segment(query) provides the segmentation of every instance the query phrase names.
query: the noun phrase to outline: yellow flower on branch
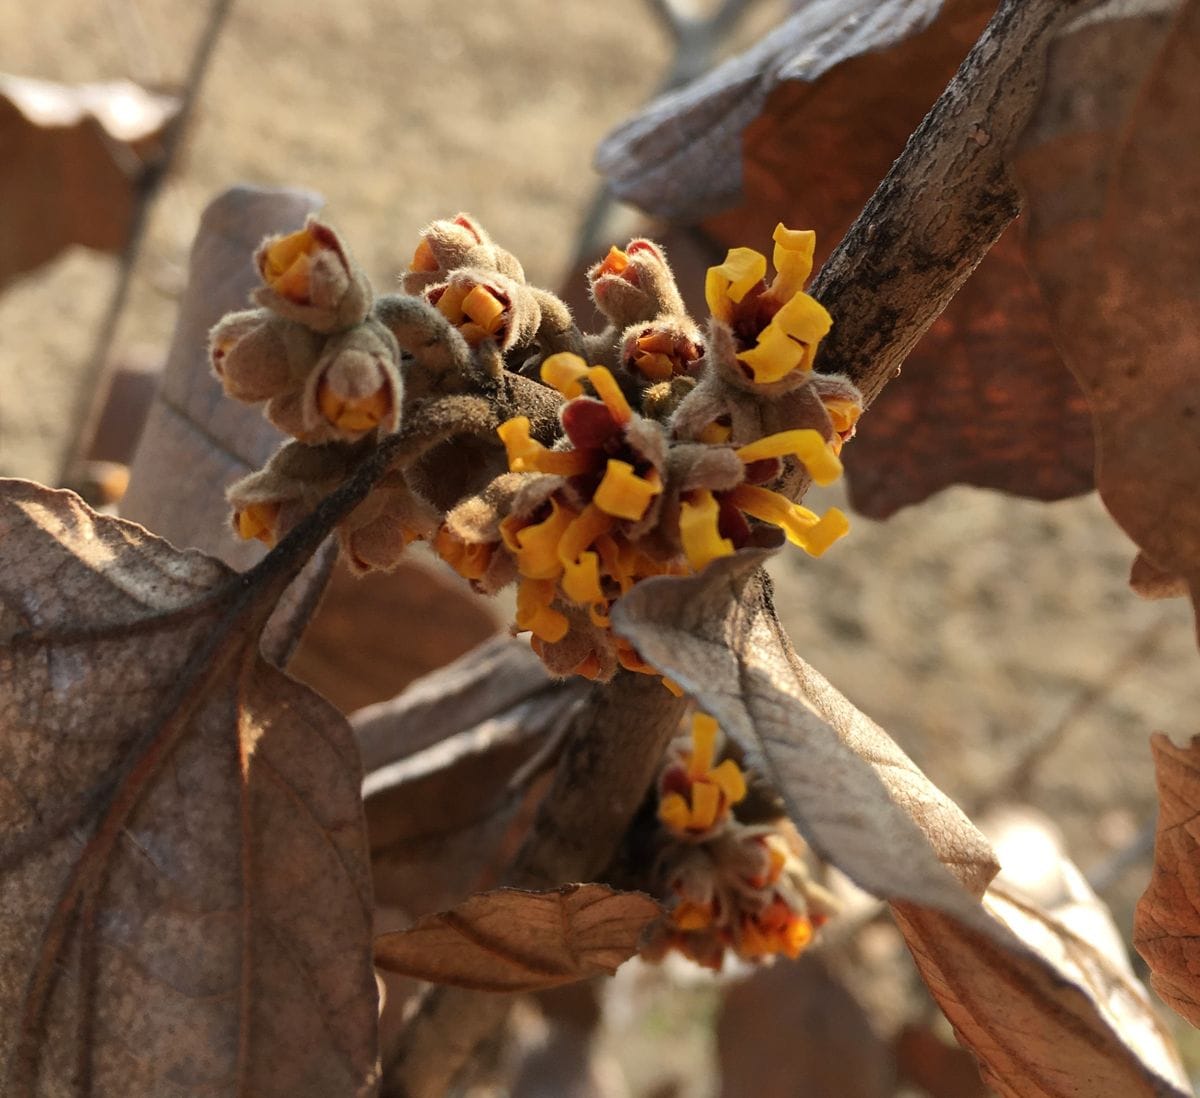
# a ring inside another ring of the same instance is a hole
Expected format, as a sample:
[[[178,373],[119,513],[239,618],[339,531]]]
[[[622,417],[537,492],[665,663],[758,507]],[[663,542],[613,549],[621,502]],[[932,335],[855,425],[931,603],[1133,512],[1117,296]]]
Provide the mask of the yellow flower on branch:
[[[668,766],[660,778],[659,819],[672,831],[681,835],[694,835],[708,832],[727,818],[731,807],[746,796],[747,788],[744,775],[735,760],[727,759],[714,766],[718,726],[716,720],[707,714],[696,713],[692,719],[691,749],[682,753],[677,763]]]

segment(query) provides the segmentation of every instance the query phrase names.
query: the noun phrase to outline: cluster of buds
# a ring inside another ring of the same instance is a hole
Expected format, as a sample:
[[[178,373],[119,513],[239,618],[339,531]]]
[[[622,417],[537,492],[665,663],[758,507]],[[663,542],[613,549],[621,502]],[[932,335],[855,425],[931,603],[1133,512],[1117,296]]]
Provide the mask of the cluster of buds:
[[[607,323],[600,332],[582,334],[557,296],[527,284],[522,266],[466,214],[428,226],[419,240],[400,293],[376,298],[334,231],[315,219],[298,232],[265,241],[254,258],[263,283],[255,295],[259,308],[227,316],[211,333],[212,367],[231,397],[265,404],[265,415],[293,439],[267,466],[231,488],[235,531],[271,544],[314,506],[385,433],[423,422],[433,405],[463,409],[437,449],[390,471],[337,531],[351,566],[359,572],[394,567],[408,543],[420,539],[485,594],[517,583],[516,629],[526,631],[549,670],[607,681],[620,668],[656,674],[608,625],[613,602],[645,577],[694,573],[743,547],[789,541],[817,557],[848,530],[845,516],[834,507],[822,516],[794,502],[807,483],[829,484],[841,474],[840,450],[861,411],[861,397],[846,379],[813,372],[817,343],[830,328],[830,316],[802,289],[812,267],[813,233],[776,229],[773,280],[764,255],[739,247],[709,273],[705,292],[711,316],[704,330],[689,316],[662,250],[647,239],[614,248],[587,273],[592,297]]]
[[[704,713],[693,715],[691,735],[676,742],[660,774],[657,787],[661,850],[656,874],[660,891],[666,896],[667,914],[649,930],[642,954],[656,961],[674,950],[702,965],[720,970],[728,951],[744,961],[756,962],[782,955],[795,959],[811,941],[815,932],[836,909],[832,897],[812,879],[805,860],[803,843],[786,818],[752,825],[738,821],[735,810],[747,795],[746,777],[736,762],[728,757],[715,766],[719,733],[716,721]]]

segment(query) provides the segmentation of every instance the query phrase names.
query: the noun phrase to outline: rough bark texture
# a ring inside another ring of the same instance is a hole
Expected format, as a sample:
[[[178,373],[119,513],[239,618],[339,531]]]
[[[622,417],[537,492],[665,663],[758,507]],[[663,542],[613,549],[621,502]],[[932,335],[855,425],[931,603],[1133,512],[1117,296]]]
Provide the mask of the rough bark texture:
[[[870,403],[899,369],[905,358],[1020,210],[1020,199],[1008,166],[1009,153],[1022,132],[1040,87],[1049,32],[1081,5],[1080,0],[1005,0],[941,97],[912,136],[905,149],[817,277],[810,292],[840,319],[822,345],[817,368],[823,372],[848,374]]]

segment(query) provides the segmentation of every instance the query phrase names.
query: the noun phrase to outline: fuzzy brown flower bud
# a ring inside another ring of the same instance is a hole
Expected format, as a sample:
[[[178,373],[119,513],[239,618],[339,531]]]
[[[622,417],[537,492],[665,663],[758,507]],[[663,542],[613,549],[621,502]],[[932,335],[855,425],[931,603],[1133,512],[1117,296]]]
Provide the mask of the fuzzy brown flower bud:
[[[267,238],[255,253],[255,264],[265,284],[253,295],[258,303],[280,315],[321,333],[341,331],[360,323],[370,311],[373,297],[368,279],[353,261],[337,232],[311,216],[303,229],[290,234]]]

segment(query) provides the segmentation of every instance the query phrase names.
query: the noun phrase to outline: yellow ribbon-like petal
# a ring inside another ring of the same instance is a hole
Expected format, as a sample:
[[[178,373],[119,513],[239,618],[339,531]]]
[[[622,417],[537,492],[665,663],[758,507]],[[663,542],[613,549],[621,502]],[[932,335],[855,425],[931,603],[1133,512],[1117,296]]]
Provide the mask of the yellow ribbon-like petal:
[[[745,463],[786,456],[795,456],[804,464],[816,484],[824,486],[834,483],[841,475],[843,470],[842,464],[820,432],[814,429],[796,429],[769,435],[737,449],[735,453]]]
[[[816,233],[810,230],[789,230],[780,222],[773,233],[774,248],[773,263],[777,273],[768,291],[776,300],[785,301],[802,290],[812,270]]]
[[[661,493],[662,486],[654,470],[649,478],[639,477],[629,463],[609,458],[604,476],[593,497],[594,503],[608,515],[631,521],[637,521],[643,518],[653,498]]]
[[[565,565],[560,585],[565,595],[574,602],[581,605],[590,605],[603,602],[603,592],[600,584],[599,563],[598,553],[588,551],[581,554],[578,559]]]
[[[692,493],[692,499],[681,501],[680,516],[680,536],[689,565],[693,571],[700,571],[714,559],[731,554],[735,551],[732,541],[719,534],[719,505],[710,491],[704,489]]]
[[[552,643],[562,640],[569,628],[568,618],[551,608],[555,593],[555,584],[552,580],[522,579],[518,589],[516,603],[516,623],[519,629],[528,629],[541,641]]]
[[[689,776],[695,779],[705,777],[710,772],[715,756],[715,745],[719,727],[717,721],[710,715],[698,712],[693,715],[691,732],[692,748],[688,768]]]
[[[706,274],[705,293],[709,311],[715,317],[728,323],[732,317],[733,305],[740,302],[745,296],[766,275],[767,265],[765,256],[750,248],[740,247],[729,250],[723,264],[709,268]]]
[[[573,511],[552,498],[550,515],[540,523],[528,525],[516,532],[515,537],[518,547],[515,553],[518,570],[524,576],[532,579],[549,580],[557,578],[563,572],[563,565],[559,555],[559,546],[566,532],[577,516]]]
[[[744,513],[782,528],[790,541],[815,557],[819,557],[838,539],[848,533],[849,523],[843,512],[836,508],[830,508],[823,517],[808,509],[792,502],[780,494],[757,486],[740,485],[730,492],[730,501]]]
[[[632,410],[611,372],[604,366],[588,366],[580,356],[566,351],[549,356],[541,365],[540,374],[542,381],[558,390],[563,397],[569,400],[583,395],[582,382],[585,378],[590,381],[597,394],[617,422],[622,425],[628,423],[632,416]]]

